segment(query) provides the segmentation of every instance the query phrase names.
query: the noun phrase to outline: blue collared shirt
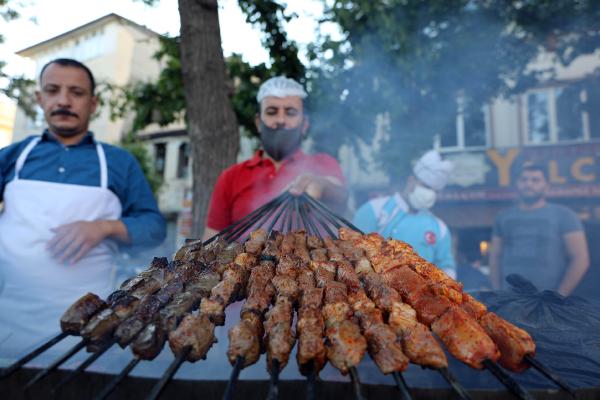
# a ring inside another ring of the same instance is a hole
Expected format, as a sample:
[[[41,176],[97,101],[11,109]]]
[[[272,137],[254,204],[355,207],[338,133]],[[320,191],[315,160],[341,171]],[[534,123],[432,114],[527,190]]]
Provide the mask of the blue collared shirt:
[[[166,233],[165,220],[159,211],[151,189],[136,159],[128,152],[122,149],[102,142],[106,157],[108,170],[108,187],[120,200],[122,207],[121,220],[127,228],[132,247],[158,245],[165,239]],[[29,154],[19,176],[24,179],[89,186],[100,186],[100,167],[93,134],[89,132],[77,145],[64,146],[45,130],[40,141]],[[36,136],[31,136],[21,141],[0,149],[0,201],[3,201],[3,195],[6,184],[13,180],[16,160],[26,146]]]

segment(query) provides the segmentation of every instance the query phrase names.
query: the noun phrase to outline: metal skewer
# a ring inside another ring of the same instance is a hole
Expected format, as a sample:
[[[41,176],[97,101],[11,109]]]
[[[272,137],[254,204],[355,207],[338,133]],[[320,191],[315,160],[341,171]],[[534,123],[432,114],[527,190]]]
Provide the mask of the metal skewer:
[[[279,359],[272,359],[272,367],[270,373],[270,383],[268,392],[267,396],[267,400],[274,400],[278,399],[278,385],[280,369],[279,363]]]
[[[94,400],[103,400],[108,397],[121,382],[135,367],[141,360],[137,357],[134,357],[116,377],[96,396]]]
[[[191,346],[183,350],[173,361],[164,373],[160,379],[146,398],[148,400],[154,400],[158,398],[166,386],[177,371],[188,355],[191,351]]]
[[[448,382],[459,397],[463,400],[471,400],[471,398],[464,388],[454,377],[447,368],[437,368],[436,370],[441,374],[444,379]]]
[[[566,391],[574,398],[576,397],[575,391],[561,378],[542,364],[542,363],[533,356],[529,354],[525,355],[525,359],[530,365],[541,373],[560,387]]]
[[[317,210],[314,206],[307,202],[306,205],[306,210],[308,215],[310,216],[314,215],[314,216],[313,220],[317,222],[315,222],[319,226],[324,230],[325,230],[330,237],[337,237],[337,236],[331,229],[329,225],[330,224],[325,223],[325,221],[317,215],[316,214],[321,210]]]
[[[484,360],[483,365],[510,391],[519,398],[525,400],[534,400],[531,394],[530,394],[520,385],[514,380],[505,372],[494,362],[490,360]]]
[[[358,228],[349,221],[333,212],[324,205],[322,203],[318,202],[310,196],[305,194],[305,198],[312,204],[317,208],[318,208],[329,214],[346,226],[357,232],[361,232]]]
[[[412,400],[412,396],[409,389],[407,384],[402,375],[400,372],[396,371],[392,373],[394,379],[397,387],[400,392],[401,398],[404,400]]]
[[[349,371],[355,394],[356,398],[356,400],[365,400],[365,399],[362,393],[362,390],[360,381],[356,367],[349,367]]]
[[[101,356],[108,350],[116,343],[116,339],[114,339],[104,345],[97,351],[93,353],[85,360],[74,370],[73,370],[64,378],[52,389],[52,393],[54,394],[58,393],[61,388],[66,384],[76,377],[82,372],[97,359]]]
[[[259,217],[263,214],[265,210],[269,209],[272,205],[280,201],[284,197],[286,193],[282,193],[282,194],[276,197],[262,206],[247,215],[239,220],[234,222],[204,242],[203,245],[207,245],[213,241],[217,238],[224,235],[229,232],[240,227],[242,224],[246,224],[249,220],[254,218],[258,216]]]
[[[268,203],[259,209],[259,213],[254,212],[250,214],[254,214],[251,218],[242,223],[237,222],[233,224],[235,228],[230,233],[224,236],[225,241],[230,242],[232,237],[238,238],[255,225],[262,225],[275,210],[286,200],[290,197],[289,193],[284,193],[276,198],[275,200]]]
[[[15,362],[11,365],[2,370],[0,374],[0,380],[8,377],[18,370],[24,365],[48,349],[68,336],[70,334],[62,332],[49,340]]]
[[[233,396],[234,390],[241,370],[244,362],[244,357],[238,356],[235,363],[223,397],[223,400],[231,400]]]
[[[26,390],[30,388],[34,384],[55,370],[66,361],[80,350],[87,344],[87,340],[82,340],[74,346],[69,350],[62,356],[56,360],[49,366],[44,369],[37,374],[25,385],[24,389]]]
[[[315,387],[317,373],[316,370],[314,360],[313,361],[308,373],[307,378],[306,396],[306,400],[315,400],[316,398]]]

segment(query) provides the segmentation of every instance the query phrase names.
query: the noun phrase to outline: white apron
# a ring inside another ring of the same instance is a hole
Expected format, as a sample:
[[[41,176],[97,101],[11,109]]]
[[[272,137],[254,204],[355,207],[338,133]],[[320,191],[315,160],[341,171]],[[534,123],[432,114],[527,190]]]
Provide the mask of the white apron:
[[[54,236],[50,229],[77,221],[112,220],[121,218],[122,206],[117,196],[108,189],[107,167],[105,154],[101,145],[96,144],[100,167],[100,186],[96,187],[40,181],[19,179],[19,174],[30,152],[41,138],[36,138],[27,145],[16,161],[14,179],[5,186],[4,197],[4,210],[0,215],[0,358],[12,358],[60,331],[59,318],[68,306],[88,291],[95,293],[104,298],[111,288],[116,243],[110,240],[103,241],[74,265],[58,263],[46,249],[46,243]]]

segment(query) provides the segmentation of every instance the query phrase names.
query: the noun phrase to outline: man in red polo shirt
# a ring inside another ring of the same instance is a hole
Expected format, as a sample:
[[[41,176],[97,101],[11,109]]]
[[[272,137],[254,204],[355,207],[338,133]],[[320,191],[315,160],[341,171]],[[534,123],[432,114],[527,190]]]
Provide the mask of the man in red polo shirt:
[[[302,86],[295,80],[280,76],[266,80],[259,89],[257,100],[260,106],[255,122],[261,138],[262,149],[257,151],[252,159],[233,165],[221,173],[214,188],[210,203],[204,235],[206,239],[253,211],[287,189],[293,194],[299,195],[304,192],[332,207],[339,208],[344,205],[347,197],[342,171],[337,161],[331,156],[324,154],[309,155],[299,149],[309,127],[309,122],[304,112],[303,100],[307,95]]]

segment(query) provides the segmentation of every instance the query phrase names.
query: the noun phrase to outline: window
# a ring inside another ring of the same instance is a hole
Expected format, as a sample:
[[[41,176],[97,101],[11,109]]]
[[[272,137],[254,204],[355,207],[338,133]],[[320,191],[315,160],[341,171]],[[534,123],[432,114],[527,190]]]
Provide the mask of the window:
[[[536,144],[581,141],[598,136],[597,128],[593,128],[592,125],[598,125],[597,116],[593,113],[588,113],[585,108],[590,109],[590,103],[598,103],[600,100],[595,92],[582,89],[578,86],[564,86],[537,90],[529,92],[525,96],[526,143]]]
[[[548,93],[545,91],[540,91],[529,94],[527,98],[528,120],[528,141],[531,143],[542,143],[550,140],[550,127],[549,122],[550,118],[549,113],[549,106]]]
[[[590,139],[600,139],[600,112],[597,111],[600,110],[600,82],[596,82],[588,87],[586,99],[586,108],[587,112],[585,114],[588,119],[588,127],[589,135]]]
[[[156,172],[162,177],[164,177],[165,166],[166,162],[166,143],[154,143],[154,156],[155,154],[154,164]]]
[[[437,139],[440,142],[435,146],[447,149],[459,149],[475,147],[483,147],[487,146],[488,118],[487,114],[489,109],[485,106],[481,107],[476,107],[472,106],[459,97],[458,102],[458,111],[454,123],[448,123]]]
[[[189,147],[190,147],[188,143],[183,143],[179,146],[178,155],[178,159],[177,178],[187,178],[189,175]]]

